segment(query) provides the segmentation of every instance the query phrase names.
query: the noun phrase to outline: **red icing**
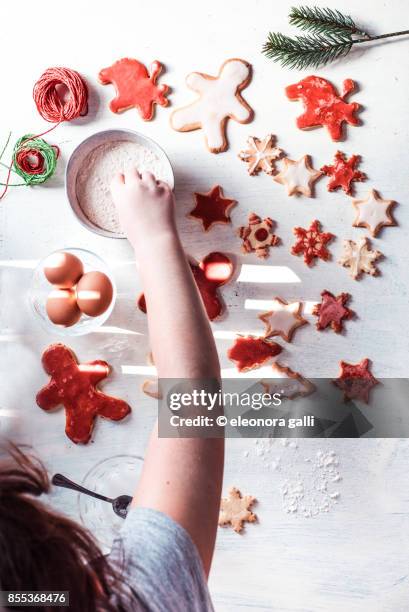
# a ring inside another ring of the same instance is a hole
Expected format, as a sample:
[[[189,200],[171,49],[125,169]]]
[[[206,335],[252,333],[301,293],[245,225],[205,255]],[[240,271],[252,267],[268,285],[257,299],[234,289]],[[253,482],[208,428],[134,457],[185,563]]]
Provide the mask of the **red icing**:
[[[71,350],[62,344],[55,344],[48,347],[42,356],[42,363],[45,370],[51,377],[50,382],[38,392],[36,399],[38,406],[47,411],[51,410],[62,404],[66,412],[66,435],[75,443],[87,443],[90,439],[93,429],[96,415],[113,420],[121,420],[132,411],[130,407],[125,401],[107,395],[99,391],[95,386],[109,375],[110,367],[105,361],[98,360],[84,364],[79,364]]]
[[[253,369],[259,367],[275,356],[281,353],[282,347],[278,344],[274,342],[265,340],[264,338],[250,336],[244,337],[239,336],[235,341],[234,345],[228,350],[227,355],[230,360],[236,363],[237,368],[240,372]]]
[[[360,400],[366,403],[369,403],[369,396],[371,389],[379,383],[369,370],[369,359],[365,358],[358,364],[350,364],[343,361],[340,362],[341,372],[338,378],[332,382],[343,391],[344,397],[344,401],[355,400],[353,399]]]
[[[357,103],[349,103],[345,102],[345,97],[354,90],[355,86],[354,80],[348,79],[343,81],[343,91],[341,97],[338,93],[335,87],[330,82],[323,78],[315,76],[308,76],[297,83],[286,87],[285,91],[288,98],[292,100],[301,100],[304,106],[304,113],[297,118],[297,126],[302,129],[320,126],[326,127],[332,139],[336,141],[342,139],[342,126],[344,121],[352,125],[359,125],[359,121],[355,114],[361,106]]]
[[[168,101],[165,94],[170,88],[166,85],[156,85],[156,81],[162,69],[162,64],[157,61],[153,62],[150,68],[150,75],[145,65],[135,59],[125,58],[116,62],[111,66],[100,71],[98,76],[99,80],[103,85],[113,83],[116,91],[116,96],[110,103],[110,108],[112,112],[119,113],[130,108],[135,107],[143,119],[147,121],[152,119],[154,111],[154,105],[168,106]]]
[[[333,330],[337,333],[341,332],[343,328],[343,321],[351,318],[355,314],[350,310],[346,306],[351,296],[347,293],[342,293],[336,297],[331,292],[324,290],[321,294],[322,300],[321,304],[317,304],[311,313],[319,318],[316,326],[318,330],[322,330],[326,328],[330,325]]]
[[[233,262],[225,254],[218,252],[213,252],[208,255],[199,263],[193,262],[189,262],[194,278],[201,295],[209,319],[214,320],[222,314],[224,307],[218,292],[218,288],[227,283],[230,279],[234,270]],[[140,310],[145,313],[147,312],[145,297],[143,293],[139,298],[137,304]]]
[[[225,198],[224,199],[222,187],[216,184],[208,193],[194,193],[195,201],[195,207],[189,214],[189,216],[200,220],[205,231],[208,231],[214,224],[221,223],[226,224],[232,222],[228,211],[236,204],[236,200]]]
[[[319,221],[316,220],[311,223],[310,228],[306,229],[297,226],[293,231],[297,238],[297,241],[291,250],[291,253],[295,255],[303,254],[305,263],[310,266],[315,258],[319,258],[325,261],[329,259],[331,255],[325,245],[334,238],[334,234],[327,232],[320,232],[321,225]]]
[[[327,176],[331,177],[327,187],[329,191],[333,191],[341,187],[349,196],[352,192],[352,181],[363,181],[366,179],[366,175],[362,172],[355,169],[360,160],[360,155],[352,155],[348,160],[342,152],[338,151],[335,155],[335,161],[333,165],[324,165],[321,169]]]

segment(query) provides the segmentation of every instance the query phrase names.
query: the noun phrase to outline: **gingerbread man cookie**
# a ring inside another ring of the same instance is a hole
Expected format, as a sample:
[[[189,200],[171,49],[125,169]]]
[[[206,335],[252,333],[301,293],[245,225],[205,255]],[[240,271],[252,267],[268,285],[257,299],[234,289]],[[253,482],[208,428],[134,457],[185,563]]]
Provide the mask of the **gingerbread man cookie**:
[[[287,192],[289,196],[296,195],[304,195],[307,197],[312,197],[312,188],[316,180],[322,176],[322,172],[314,169],[311,164],[311,160],[309,155],[305,155],[297,161],[292,160],[287,157],[283,159],[284,168],[274,177],[275,181],[283,185],[287,188]]]
[[[271,175],[275,173],[275,161],[280,158],[283,153],[282,150],[274,145],[276,139],[274,135],[269,134],[262,140],[256,137],[250,136],[247,141],[248,148],[239,152],[238,157],[243,161],[247,163],[247,169],[250,176],[257,174],[261,171]]]
[[[349,79],[344,80],[343,85],[343,91],[341,97],[338,93],[335,87],[327,80],[321,77],[313,76],[308,76],[297,83],[289,86],[285,90],[287,97],[291,100],[301,100],[304,107],[304,113],[297,118],[297,126],[301,129],[306,129],[321,126],[326,127],[331,137],[335,141],[342,139],[342,128],[344,122],[355,126],[360,124],[359,119],[354,115],[361,106],[357,103],[348,103],[344,100],[355,88],[355,84],[353,80]]]
[[[380,383],[372,374],[369,368],[370,362],[368,357],[357,364],[352,364],[342,361],[340,363],[341,372],[338,378],[332,382],[343,391],[344,401],[355,400],[359,400],[368,404],[370,393],[373,387]]]
[[[39,407],[46,411],[50,411],[60,405],[64,406],[66,413],[66,435],[75,443],[87,443],[91,437],[95,420],[98,415],[105,418],[116,421],[124,419],[131,411],[130,406],[124,401],[103,393],[96,388],[97,384],[109,376],[110,366],[104,361],[98,360],[84,364],[78,364],[74,353],[67,347],[62,344],[53,344],[47,348],[42,357],[42,365],[51,378],[50,382],[40,390],[36,397],[36,401]]]
[[[272,341],[268,341],[262,337],[246,336],[238,336],[232,347],[228,350],[227,355],[230,360],[236,363],[238,371],[243,372],[251,370],[259,367],[277,355],[281,353],[282,347],[278,344]]]
[[[224,197],[222,186],[216,185],[208,193],[194,193],[195,203],[195,207],[187,216],[201,221],[204,231],[209,231],[215,224],[226,224],[231,223],[230,210],[237,204],[236,200]]]
[[[351,297],[349,293],[342,293],[336,297],[331,292],[324,290],[321,294],[322,302],[315,305],[312,311],[313,315],[318,317],[316,328],[319,330],[323,330],[330,326],[336,333],[340,333],[343,328],[343,321],[351,318],[354,316],[354,312],[345,306],[347,305]]]
[[[249,214],[248,221],[248,225],[239,227],[237,231],[238,236],[242,239],[242,252],[246,254],[253,252],[260,258],[265,258],[268,256],[270,247],[276,246],[280,244],[280,238],[273,233],[275,222],[269,217],[262,219],[253,212]]]
[[[271,310],[257,316],[266,325],[265,338],[267,339],[278,335],[287,342],[291,342],[293,335],[297,328],[308,323],[300,314],[302,306],[301,302],[288,303],[277,296],[273,301]]]
[[[231,525],[236,533],[240,533],[242,531],[244,522],[254,522],[257,520],[257,516],[251,511],[252,506],[256,503],[256,499],[249,495],[242,497],[241,493],[238,489],[233,487],[229,492],[228,498],[222,498],[221,502],[219,518],[218,522],[219,526]]]
[[[374,238],[383,227],[392,226],[396,226],[396,222],[393,216],[392,209],[396,203],[392,200],[385,200],[381,198],[376,190],[371,189],[366,199],[359,200],[357,199],[352,202],[357,212],[356,218],[353,224],[354,227],[366,227]]]
[[[306,229],[297,226],[293,231],[297,238],[297,241],[291,250],[291,253],[295,255],[303,254],[305,263],[310,267],[315,259],[319,258],[325,261],[329,260],[331,256],[326,246],[327,243],[331,241],[335,237],[332,233],[320,231],[321,226],[320,221],[316,220],[311,223],[310,228]]]
[[[357,181],[365,181],[366,175],[362,172],[355,169],[360,160],[360,155],[352,155],[348,160],[345,154],[338,150],[335,155],[335,160],[333,165],[324,165],[321,169],[321,171],[331,178],[326,189],[331,192],[341,187],[347,195],[351,195],[352,191],[352,182]]]
[[[380,273],[374,263],[384,255],[381,252],[376,250],[374,251],[369,248],[370,244],[368,238],[362,238],[356,242],[351,240],[345,240],[343,246],[343,253],[341,257],[337,262],[343,266],[350,268],[350,275],[356,280],[364,273],[374,276]]]
[[[150,74],[144,65],[135,59],[123,58],[107,68],[102,69],[99,73],[98,78],[102,85],[113,84],[116,91],[116,96],[110,103],[110,110],[115,113],[120,113],[135,106],[143,120],[148,121],[153,118],[155,104],[166,107],[169,102],[165,95],[170,88],[166,85],[157,85],[156,81],[163,67],[161,63],[157,61],[153,62],[150,68]]]
[[[219,295],[219,288],[227,283],[233,275],[234,269],[234,265],[231,259],[225,254],[218,252],[213,252],[209,254],[199,263],[192,261],[189,262],[195,281],[200,293],[209,319],[212,321],[220,317],[224,310],[224,305]],[[138,306],[141,311],[147,313],[145,295],[141,294],[138,300]]]
[[[246,61],[239,59],[229,59],[221,66],[218,76],[214,77],[206,74],[195,72],[188,75],[186,82],[189,88],[200,95],[192,104],[173,111],[170,119],[172,128],[177,131],[184,132],[202,129],[204,133],[206,144],[210,152],[217,153],[225,151],[228,146],[226,135],[226,123],[229,118],[241,123],[249,123],[253,117],[253,111],[241,96],[241,90],[247,86],[251,79],[251,65]]]

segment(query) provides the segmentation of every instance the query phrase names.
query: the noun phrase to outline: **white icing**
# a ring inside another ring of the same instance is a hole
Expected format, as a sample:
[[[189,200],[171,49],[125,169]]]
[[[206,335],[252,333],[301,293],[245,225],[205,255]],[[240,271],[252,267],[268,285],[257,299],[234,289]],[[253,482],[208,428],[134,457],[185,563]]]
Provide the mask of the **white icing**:
[[[388,210],[392,201],[384,200],[378,196],[374,190],[370,190],[367,200],[353,200],[358,212],[358,215],[355,221],[354,225],[366,224],[371,232],[374,236],[379,225],[390,225],[390,220],[388,214]]]
[[[227,117],[243,123],[249,119],[249,111],[236,96],[238,87],[249,78],[250,71],[249,67],[243,60],[228,60],[224,65],[220,74],[216,79],[199,73],[191,73],[186,80],[188,87],[200,94],[199,98],[188,106],[175,110],[171,116],[171,125],[175,130],[186,131],[193,129],[202,128],[204,132],[208,148],[217,150],[223,148],[224,142],[224,129],[222,124]]]
[[[376,274],[376,268],[373,263],[382,255],[379,251],[373,251],[368,248],[368,243],[366,238],[362,238],[356,242],[349,240],[344,241],[343,247],[344,251],[342,256],[339,261],[340,264],[350,268],[350,274],[355,280],[363,272],[372,275]]]
[[[77,176],[76,191],[79,204],[86,217],[96,226],[115,233],[122,233],[119,220],[110,190],[110,184],[114,176],[119,172],[123,172],[131,167],[136,167],[139,172],[151,171],[158,180],[168,180],[168,174],[165,166],[153,151],[135,142],[127,141],[115,141],[100,145],[94,149],[87,155]]]
[[[272,331],[281,333],[285,336],[288,336],[290,331],[297,322],[297,316],[299,309],[300,303],[296,302],[286,305],[277,300],[273,300],[272,312],[269,316],[269,321]]]
[[[311,184],[320,176],[320,172],[310,168],[306,156],[297,161],[295,161],[285,158],[285,167],[275,178],[276,181],[286,185],[289,195],[297,192],[311,197]]]

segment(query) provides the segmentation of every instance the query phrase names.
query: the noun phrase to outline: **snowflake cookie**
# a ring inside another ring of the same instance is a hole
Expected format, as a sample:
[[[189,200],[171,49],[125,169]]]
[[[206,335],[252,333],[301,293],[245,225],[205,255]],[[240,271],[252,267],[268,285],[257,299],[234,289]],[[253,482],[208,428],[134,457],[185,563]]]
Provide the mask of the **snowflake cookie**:
[[[257,516],[251,511],[252,506],[256,503],[256,498],[249,495],[242,497],[241,492],[236,488],[231,488],[227,498],[222,498],[221,502],[218,525],[221,526],[231,525],[235,532],[239,533],[243,530],[244,522],[254,522],[257,520]]]
[[[360,238],[357,242],[350,240],[345,240],[343,244],[343,253],[341,257],[338,261],[342,266],[350,268],[350,274],[355,280],[359,278],[363,272],[374,276],[380,273],[374,264],[374,262],[384,256],[381,252],[376,250],[370,250],[370,244],[368,238]]]
[[[334,191],[340,187],[348,195],[352,195],[352,182],[366,180],[366,175],[362,172],[355,169],[360,160],[360,155],[352,155],[348,160],[345,154],[338,150],[335,155],[334,165],[326,165],[322,166],[321,171],[331,178],[327,186],[328,191]]]
[[[298,255],[303,254],[305,263],[310,267],[315,259],[319,258],[325,261],[329,260],[331,256],[326,246],[335,236],[331,233],[327,232],[320,232],[321,225],[319,221],[316,220],[311,223],[310,227],[306,229],[299,227],[294,228],[293,232],[297,238],[297,241],[290,251],[294,255]]]
[[[260,258],[266,258],[269,253],[269,248],[280,244],[280,238],[273,233],[275,226],[275,222],[269,217],[262,219],[253,212],[249,214],[248,221],[248,225],[239,227],[237,231],[238,236],[242,239],[242,252],[246,254],[253,252]]]
[[[275,170],[275,161],[280,158],[283,153],[281,149],[275,146],[276,137],[270,133],[262,140],[256,137],[250,136],[247,141],[248,148],[239,152],[238,157],[243,161],[247,163],[248,167],[247,168],[249,175],[254,175],[262,171],[270,175],[274,174]]]
[[[202,129],[204,133],[206,144],[210,152],[217,153],[225,151],[228,146],[226,135],[226,124],[229,118],[241,123],[249,123],[253,117],[253,112],[251,108],[242,97],[240,92],[251,82],[251,64],[241,59],[229,59],[221,66],[218,76],[214,77],[206,74],[195,72],[189,74],[186,80],[187,86],[198,94],[198,98],[191,104],[176,110],[172,114],[170,120],[172,128],[177,131],[184,132]]]

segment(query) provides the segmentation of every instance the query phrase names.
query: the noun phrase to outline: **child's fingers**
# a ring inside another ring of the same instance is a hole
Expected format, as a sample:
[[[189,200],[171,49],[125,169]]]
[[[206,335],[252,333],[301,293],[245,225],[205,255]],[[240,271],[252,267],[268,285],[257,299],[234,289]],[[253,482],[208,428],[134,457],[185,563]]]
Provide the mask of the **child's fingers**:
[[[157,182],[155,177],[154,176],[151,172],[143,172],[142,175],[142,181],[146,184],[151,187],[152,185],[153,187],[157,186]]]
[[[135,179],[139,181],[141,177],[136,167],[132,166],[125,169],[125,183],[130,183],[131,181],[135,181]]]
[[[113,178],[110,184],[110,189],[111,193],[115,196],[115,195],[121,188],[124,185],[125,179],[124,175],[121,173],[117,173]]]

